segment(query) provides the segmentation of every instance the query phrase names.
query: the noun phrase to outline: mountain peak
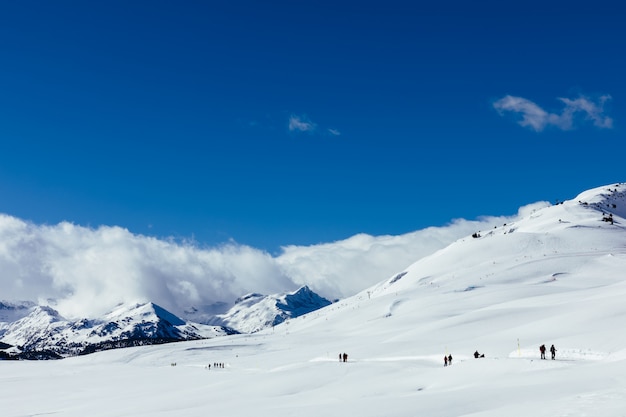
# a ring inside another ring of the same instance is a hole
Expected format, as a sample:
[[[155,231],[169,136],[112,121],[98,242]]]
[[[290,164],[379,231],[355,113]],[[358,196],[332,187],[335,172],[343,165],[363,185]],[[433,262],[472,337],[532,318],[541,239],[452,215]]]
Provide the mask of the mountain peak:
[[[148,302],[144,303],[136,303],[128,305],[120,305],[105,316],[105,319],[112,320],[118,320],[125,317],[139,317],[145,320],[156,320],[154,319],[164,320],[170,324],[175,326],[184,325],[185,321],[158,305],[152,302]]]
[[[238,299],[234,306],[227,313],[218,315],[211,319],[210,324],[221,325],[236,329],[241,332],[252,333],[281,323],[289,319],[301,316],[331,304],[330,301],[318,295],[305,285],[292,292],[265,296],[256,293],[252,293]]]

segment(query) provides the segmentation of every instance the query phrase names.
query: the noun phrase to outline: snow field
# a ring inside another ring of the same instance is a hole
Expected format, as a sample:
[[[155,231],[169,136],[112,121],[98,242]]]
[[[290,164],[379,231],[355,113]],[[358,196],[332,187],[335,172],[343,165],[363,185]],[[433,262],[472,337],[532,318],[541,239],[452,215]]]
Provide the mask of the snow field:
[[[317,311],[251,335],[239,335],[165,345],[129,348],[50,362],[0,362],[0,401],[3,417],[16,417],[51,414],[59,417],[162,416],[287,416],[310,417],[352,415],[363,417],[523,417],[626,416],[626,334],[622,331],[626,310],[626,235],[621,216],[611,226],[600,220],[597,211],[573,201],[537,211],[511,225],[460,240],[361,293]],[[556,360],[539,360],[539,345],[557,346]],[[453,354],[452,366],[443,367],[443,354]],[[225,362],[225,369],[207,369],[213,362]],[[339,363],[338,354],[345,352],[349,355],[348,363]],[[473,359],[474,350],[485,354],[485,358]]]

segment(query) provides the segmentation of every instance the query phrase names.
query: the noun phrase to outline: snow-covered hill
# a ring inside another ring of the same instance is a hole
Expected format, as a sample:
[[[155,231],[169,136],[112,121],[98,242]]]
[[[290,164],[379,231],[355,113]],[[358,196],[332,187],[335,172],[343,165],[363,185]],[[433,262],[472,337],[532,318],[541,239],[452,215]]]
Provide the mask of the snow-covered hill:
[[[101,319],[70,321],[64,318],[53,308],[44,306],[34,306],[28,315],[6,326],[1,341],[5,343],[19,348],[23,357],[34,358],[53,358],[88,353],[100,350],[144,344],[153,344],[185,340],[193,340],[226,335],[234,332],[222,327],[188,323],[153,303],[146,303],[127,306],[119,306]]]
[[[208,322],[214,325],[226,326],[237,330],[242,333],[253,333],[279,324],[289,319],[301,316],[331,304],[331,302],[310,290],[306,285],[293,292],[266,296],[259,294],[249,294],[238,299],[235,304],[227,313],[216,316]]]
[[[584,192],[571,200],[524,214],[514,222],[468,236],[351,297],[260,332],[164,345],[120,349],[46,363],[0,361],[0,402],[5,416],[53,414],[64,417],[125,415],[204,416],[208,414],[238,416],[283,414],[316,417],[320,415],[477,417],[576,416],[622,417],[626,408],[626,334],[620,330],[626,317],[626,184],[613,184]],[[542,344],[557,346],[556,360],[540,360],[538,347]],[[453,355],[452,366],[443,367],[443,355]],[[338,353],[348,353],[348,363],[338,362]],[[471,354],[478,349],[486,358],[476,360]],[[38,392],[38,402],[29,401],[32,392]],[[215,363],[224,363],[224,368],[208,367]]]

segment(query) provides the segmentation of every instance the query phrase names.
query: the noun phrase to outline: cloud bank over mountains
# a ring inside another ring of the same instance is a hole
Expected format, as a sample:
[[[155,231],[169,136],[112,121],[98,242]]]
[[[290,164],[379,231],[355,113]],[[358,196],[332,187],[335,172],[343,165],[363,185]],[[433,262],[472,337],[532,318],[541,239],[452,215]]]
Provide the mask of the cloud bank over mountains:
[[[177,314],[192,306],[232,305],[235,299],[250,292],[272,294],[294,290],[304,284],[328,299],[344,298],[388,278],[414,262],[478,230],[486,230],[506,223],[532,209],[549,203],[537,203],[520,209],[518,215],[510,217],[486,217],[475,220],[456,220],[443,227],[434,227],[397,236],[374,236],[360,234],[341,241],[310,246],[285,246],[281,255],[273,256],[261,250],[232,242],[216,247],[204,248],[195,243],[175,241],[134,234],[123,228],[115,226],[85,227],[65,222],[54,225],[38,225],[8,215],[0,214],[0,284],[3,288],[2,298],[6,300],[30,300],[51,305],[67,318],[100,316],[120,303],[152,301]]]

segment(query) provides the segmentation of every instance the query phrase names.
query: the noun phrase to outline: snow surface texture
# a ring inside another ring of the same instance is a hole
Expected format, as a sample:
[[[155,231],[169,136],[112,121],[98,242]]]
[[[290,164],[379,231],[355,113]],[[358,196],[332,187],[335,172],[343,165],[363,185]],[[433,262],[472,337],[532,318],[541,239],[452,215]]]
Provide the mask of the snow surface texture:
[[[346,415],[369,416],[470,416],[474,417],[581,416],[626,416],[626,334],[621,330],[626,313],[626,232],[625,228],[626,184],[587,191],[573,200],[536,211],[510,224],[463,238],[375,286],[343,301],[254,334],[115,350],[56,361],[0,361],[0,402],[3,416],[47,415],[64,416],[217,416],[282,415],[295,416]],[[539,345],[557,346],[556,360],[539,360]],[[443,367],[443,355],[452,354],[452,366]],[[346,351],[349,362],[341,364],[338,355]],[[475,349],[486,355],[482,360],[472,357]],[[612,223],[602,219],[612,214]],[[214,363],[225,363],[216,369]]]

